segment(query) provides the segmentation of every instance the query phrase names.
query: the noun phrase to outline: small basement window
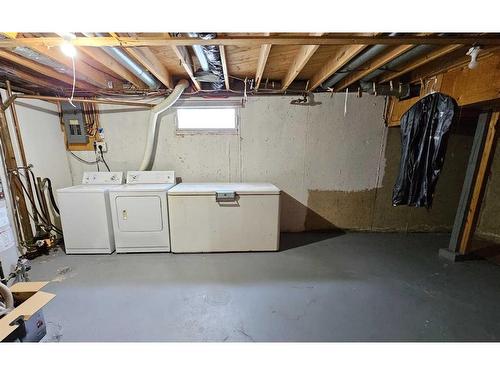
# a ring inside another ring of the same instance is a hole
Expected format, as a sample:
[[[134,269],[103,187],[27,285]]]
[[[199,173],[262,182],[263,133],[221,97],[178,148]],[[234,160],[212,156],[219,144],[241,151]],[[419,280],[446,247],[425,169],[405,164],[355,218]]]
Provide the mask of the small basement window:
[[[225,133],[236,134],[238,131],[238,126],[239,108],[235,107],[196,106],[191,106],[187,107],[177,108],[176,117],[177,133]]]

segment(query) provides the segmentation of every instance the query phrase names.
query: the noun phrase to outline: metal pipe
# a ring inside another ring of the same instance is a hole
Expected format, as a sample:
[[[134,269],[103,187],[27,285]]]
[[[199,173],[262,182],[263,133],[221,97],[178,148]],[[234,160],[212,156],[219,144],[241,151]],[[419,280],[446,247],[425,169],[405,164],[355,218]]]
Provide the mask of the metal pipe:
[[[329,88],[333,86],[346,76],[359,67],[379,54],[383,51],[389,47],[386,45],[376,45],[369,48],[366,52],[361,54],[358,58],[356,58],[347,64],[341,69],[344,71],[336,73],[320,85],[323,88]]]
[[[208,61],[204,53],[201,45],[193,45],[192,47],[203,71],[209,71],[209,66]],[[194,38],[198,38],[198,33],[188,33],[188,36]]]
[[[137,77],[142,81],[151,89],[155,90],[160,87],[160,83],[147,71],[140,66],[118,47],[101,47],[105,52],[116,60],[122,65],[133,73]],[[104,37],[105,35],[101,33],[84,33],[84,35],[90,37],[94,37],[94,35],[98,37]]]
[[[379,44],[371,47],[363,53],[356,58],[352,60],[341,69],[344,71],[336,73],[331,76],[324,82],[321,85],[322,88],[329,88],[333,86],[346,76],[351,73],[351,71],[355,70],[365,63],[373,58],[379,54],[383,51],[388,48],[389,45]],[[397,33],[391,33],[388,37],[393,37],[397,35]]]
[[[430,45],[421,45],[414,48],[392,60],[384,66],[376,70],[363,78],[362,81],[370,81],[382,74],[384,71],[397,69],[397,66],[401,65],[415,58],[428,52],[435,48]]]
[[[155,106],[155,104],[126,101],[119,101],[107,99],[93,99],[75,98],[71,100],[74,102],[85,103],[105,104],[116,105],[132,106],[141,107],[146,107],[151,108]],[[60,102],[64,102],[68,101],[68,98],[46,96],[30,95],[23,95],[15,94],[3,103],[2,108],[3,110],[7,109],[16,99],[31,99],[51,101]]]

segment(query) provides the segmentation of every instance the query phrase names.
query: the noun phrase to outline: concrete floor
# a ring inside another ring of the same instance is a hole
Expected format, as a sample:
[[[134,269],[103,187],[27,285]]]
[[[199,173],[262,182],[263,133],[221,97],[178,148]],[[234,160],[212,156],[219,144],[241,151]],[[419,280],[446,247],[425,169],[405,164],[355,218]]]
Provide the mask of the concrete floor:
[[[47,341],[472,341],[500,341],[500,267],[484,261],[471,261],[453,265],[438,257],[437,248],[447,245],[448,235],[350,233],[337,236],[330,234],[307,233],[283,235],[282,243],[283,251],[276,253],[180,254],[137,254],[102,256],[67,256],[60,252],[33,260],[32,280],[53,280],[44,290],[56,293],[56,297],[44,310],[49,329]]]

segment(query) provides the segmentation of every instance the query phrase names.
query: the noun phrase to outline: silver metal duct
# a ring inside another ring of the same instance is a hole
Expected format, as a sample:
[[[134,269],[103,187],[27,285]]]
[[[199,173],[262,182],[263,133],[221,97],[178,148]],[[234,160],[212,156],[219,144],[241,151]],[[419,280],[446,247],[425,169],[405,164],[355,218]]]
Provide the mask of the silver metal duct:
[[[214,90],[220,90],[224,89],[225,83],[224,75],[220,53],[219,46],[215,45],[194,45],[193,48],[201,66],[202,72],[197,72],[196,77],[199,81],[208,82]],[[191,37],[198,37],[205,40],[209,40],[215,38],[217,34],[211,33],[187,33]]]
[[[149,88],[154,90],[160,88],[160,82],[155,79],[151,74],[140,66],[118,47],[101,47],[105,52],[116,60],[122,65],[133,73],[137,77],[146,84]],[[86,36],[91,37],[95,36],[100,37],[104,37],[105,35],[101,33],[82,33]]]
[[[49,67],[61,73],[73,76],[72,75],[72,70],[61,64],[60,64],[53,60],[33,50],[26,47],[15,47],[12,51],[17,54],[26,58],[37,62],[41,64]]]
[[[350,73],[358,68],[362,65],[370,60],[376,56],[389,47],[388,45],[374,45],[360,55],[356,58],[352,60],[342,68],[342,71],[334,74],[321,84],[321,88],[329,88],[333,86]],[[388,36],[397,36],[397,33],[392,33]]]
[[[204,71],[209,71],[209,65],[206,57],[204,53],[201,45],[193,45],[192,47],[198,60],[200,64],[201,69]],[[198,38],[198,33],[188,33],[188,36],[194,38]]]
[[[336,73],[327,80],[321,84],[321,88],[329,88],[333,86],[353,71],[354,71],[362,65],[370,60],[379,54],[383,51],[389,47],[386,45],[374,45],[365,52],[361,54],[358,58],[356,58],[347,64],[343,67],[341,72]]]
[[[363,78],[362,81],[370,81],[377,77],[384,72],[389,71],[396,69],[400,65],[405,63],[434,49],[436,46],[426,45],[421,45],[414,48],[394,59],[384,66],[376,70]]]

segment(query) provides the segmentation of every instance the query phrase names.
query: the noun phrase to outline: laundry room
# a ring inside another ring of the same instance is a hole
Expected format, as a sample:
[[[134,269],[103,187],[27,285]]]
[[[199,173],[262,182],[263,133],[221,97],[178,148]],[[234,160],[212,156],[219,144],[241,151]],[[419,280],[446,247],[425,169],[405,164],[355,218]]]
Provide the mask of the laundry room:
[[[0,238],[0,342],[262,342],[476,342],[500,340],[498,282],[500,258],[500,152],[496,130],[500,115],[500,33],[465,29],[456,33],[403,31],[394,26],[393,32],[303,29],[293,32],[264,27],[252,33],[245,30],[201,32],[206,27],[180,27],[181,33],[170,27],[160,32],[108,31],[34,31],[0,32]]]

